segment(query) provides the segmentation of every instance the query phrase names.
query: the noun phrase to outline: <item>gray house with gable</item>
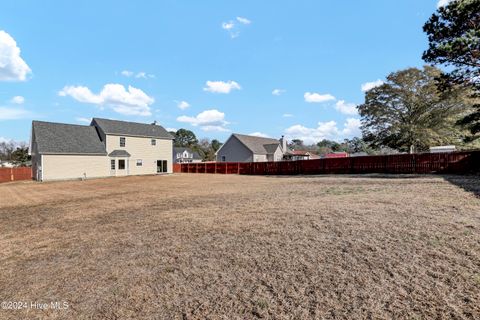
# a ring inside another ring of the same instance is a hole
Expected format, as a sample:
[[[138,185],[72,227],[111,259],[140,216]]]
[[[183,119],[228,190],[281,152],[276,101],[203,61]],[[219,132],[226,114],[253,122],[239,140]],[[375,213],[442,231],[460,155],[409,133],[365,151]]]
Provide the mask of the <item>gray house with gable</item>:
[[[234,133],[227,140],[216,153],[216,160],[219,162],[256,162],[277,161],[281,161],[284,159],[284,155],[288,152],[286,140],[283,136],[280,140],[255,136],[245,135]]]

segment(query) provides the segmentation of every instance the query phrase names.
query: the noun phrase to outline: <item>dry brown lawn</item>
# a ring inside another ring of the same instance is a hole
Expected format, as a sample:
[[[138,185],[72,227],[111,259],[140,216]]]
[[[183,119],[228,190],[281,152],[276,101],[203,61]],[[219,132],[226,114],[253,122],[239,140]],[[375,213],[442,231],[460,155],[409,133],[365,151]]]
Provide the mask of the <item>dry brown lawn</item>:
[[[129,177],[99,180],[49,183],[12,183],[0,185],[0,301],[20,301],[29,305],[20,310],[0,310],[0,319],[255,319],[480,319],[480,216],[480,177],[398,176],[337,176],[271,177],[179,174],[170,176]],[[53,301],[68,302],[67,310],[39,310],[31,307],[30,302],[49,303]]]

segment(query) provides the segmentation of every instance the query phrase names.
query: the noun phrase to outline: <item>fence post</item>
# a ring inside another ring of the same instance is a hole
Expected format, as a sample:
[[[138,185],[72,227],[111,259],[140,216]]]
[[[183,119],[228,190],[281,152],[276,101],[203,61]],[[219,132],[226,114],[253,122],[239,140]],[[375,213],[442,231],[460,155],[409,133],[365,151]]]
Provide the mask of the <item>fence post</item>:
[[[13,168],[10,168],[10,171],[11,181],[14,181],[14,177]]]
[[[417,173],[418,169],[417,171],[416,155],[417,154],[413,154],[412,157],[413,172],[411,173]]]

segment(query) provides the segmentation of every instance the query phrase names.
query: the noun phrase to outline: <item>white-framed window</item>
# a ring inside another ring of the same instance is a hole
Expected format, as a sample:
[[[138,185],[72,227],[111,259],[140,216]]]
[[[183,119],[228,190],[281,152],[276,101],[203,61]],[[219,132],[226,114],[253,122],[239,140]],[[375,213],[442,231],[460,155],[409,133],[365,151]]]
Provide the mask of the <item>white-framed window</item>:
[[[111,162],[111,170],[115,170],[116,166],[115,163],[115,159],[112,159]]]
[[[182,154],[181,153],[177,153],[177,158],[182,158]]]
[[[126,143],[126,138],[124,137],[120,137],[119,139],[120,147],[125,147]]]
[[[137,159],[136,162],[136,166],[143,166],[143,161],[141,159]]]
[[[156,146],[156,139],[151,139],[151,144],[152,146]]]

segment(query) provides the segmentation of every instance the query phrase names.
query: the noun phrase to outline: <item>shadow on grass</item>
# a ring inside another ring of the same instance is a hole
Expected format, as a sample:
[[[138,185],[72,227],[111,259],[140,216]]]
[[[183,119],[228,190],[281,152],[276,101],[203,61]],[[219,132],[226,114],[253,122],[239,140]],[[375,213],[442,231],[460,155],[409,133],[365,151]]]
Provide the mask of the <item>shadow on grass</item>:
[[[441,175],[443,179],[444,179],[450,183],[465,190],[465,191],[473,193],[476,197],[480,197],[480,174],[476,174],[478,175]]]

